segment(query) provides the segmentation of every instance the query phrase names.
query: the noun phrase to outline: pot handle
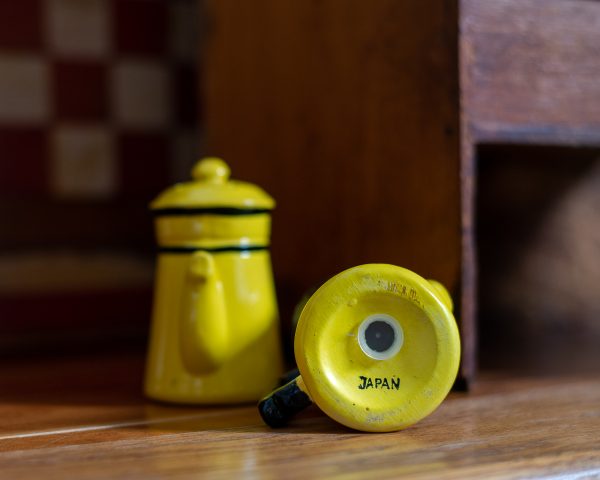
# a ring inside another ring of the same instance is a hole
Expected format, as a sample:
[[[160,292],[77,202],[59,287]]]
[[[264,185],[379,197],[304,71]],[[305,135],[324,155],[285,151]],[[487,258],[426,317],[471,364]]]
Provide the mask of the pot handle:
[[[229,358],[228,343],[229,336],[226,305],[224,295],[224,288],[217,271],[213,256],[205,251],[198,251],[192,255],[186,281],[187,286],[184,298],[185,304],[180,333],[180,340],[183,364],[191,374],[206,374],[215,371]]]
[[[283,427],[298,413],[313,403],[308,393],[301,376],[297,377],[274,391],[259,402],[258,407],[259,413],[266,424],[273,428]]]

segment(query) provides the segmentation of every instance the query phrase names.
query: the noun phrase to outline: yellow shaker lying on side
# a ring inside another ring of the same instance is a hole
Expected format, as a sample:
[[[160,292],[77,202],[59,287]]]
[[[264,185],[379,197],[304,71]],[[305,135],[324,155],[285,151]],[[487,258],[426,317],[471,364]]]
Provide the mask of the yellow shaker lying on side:
[[[458,329],[452,313],[452,301],[446,289],[437,281],[429,281],[404,268],[385,264],[369,264],[355,267],[336,275],[317,290],[307,303],[300,316],[295,336],[295,356],[301,375],[259,402],[259,410],[266,423],[274,427],[283,426],[296,413],[313,402],[330,417],[351,428],[372,432],[385,432],[403,429],[419,421],[434,411],[450,391],[457,375],[460,356],[460,343]]]
[[[278,317],[269,251],[270,212],[274,207],[274,200],[257,186],[229,179],[229,168],[221,159],[208,158],[198,162],[193,171],[193,181],[175,185],[164,192],[150,205],[154,215],[159,251],[155,288],[152,325],[145,380],[145,391],[149,397],[163,401],[194,404],[233,403],[255,401],[274,385],[282,369]]]

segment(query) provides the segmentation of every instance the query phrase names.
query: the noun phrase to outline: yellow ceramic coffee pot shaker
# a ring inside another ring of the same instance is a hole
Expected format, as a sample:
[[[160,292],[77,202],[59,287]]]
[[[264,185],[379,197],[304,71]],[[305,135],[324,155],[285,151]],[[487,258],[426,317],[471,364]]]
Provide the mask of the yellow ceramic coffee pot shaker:
[[[156,275],[152,324],[145,380],[145,392],[149,397],[163,401],[194,404],[235,403],[257,400],[276,383],[282,368],[277,310],[269,251],[270,213],[274,206],[274,200],[258,186],[229,179],[229,167],[219,158],[206,158],[197,163],[192,172],[193,181],[178,184],[166,190],[152,202],[159,253]]]
[[[452,301],[446,289],[438,282],[425,279],[406,269],[388,264],[369,264],[351,268],[330,279],[309,299],[300,316],[295,336],[294,348],[300,376],[274,392],[259,403],[259,410],[266,423],[275,427],[285,425],[292,415],[313,402],[330,417],[347,426],[361,431],[382,432],[400,430],[415,423],[431,413],[449,393],[457,374],[460,355],[460,342],[457,326],[452,313]]]

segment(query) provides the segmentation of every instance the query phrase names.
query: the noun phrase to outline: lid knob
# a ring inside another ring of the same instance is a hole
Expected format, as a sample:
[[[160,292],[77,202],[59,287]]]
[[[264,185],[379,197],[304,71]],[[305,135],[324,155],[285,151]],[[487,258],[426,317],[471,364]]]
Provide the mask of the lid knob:
[[[192,177],[198,181],[205,181],[213,183],[225,183],[229,179],[230,173],[230,169],[226,163],[221,159],[217,157],[206,157],[197,162],[192,171]]]

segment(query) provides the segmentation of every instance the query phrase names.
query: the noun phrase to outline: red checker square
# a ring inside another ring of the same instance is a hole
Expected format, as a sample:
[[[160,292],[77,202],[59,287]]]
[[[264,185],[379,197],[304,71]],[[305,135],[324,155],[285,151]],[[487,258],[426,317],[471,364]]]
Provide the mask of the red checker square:
[[[41,0],[0,0],[0,47],[5,48],[28,49],[34,49],[41,48],[42,44],[42,19],[43,9]]]
[[[168,151],[169,145],[168,136],[156,133],[119,133],[118,138],[118,161],[120,176],[120,192],[126,195],[132,194],[137,196],[141,195],[150,199],[169,185],[169,168],[168,161],[169,155]]]
[[[197,89],[198,87],[196,70],[193,66],[183,65],[178,65],[174,67],[174,92],[175,104],[174,109],[178,126],[195,126],[198,120],[198,112],[201,107],[198,100]]]
[[[99,62],[73,61],[59,61],[53,63],[53,82],[55,109],[57,118],[61,120],[102,120],[108,117],[109,107],[108,84],[107,66]]]
[[[138,54],[153,55],[166,53],[167,47],[167,30],[168,26],[167,11],[167,2],[163,0],[113,0],[113,14],[115,25],[114,31],[116,36],[115,41],[116,47],[120,54]]]
[[[38,194],[47,192],[49,169],[48,163],[49,151],[47,134],[45,130],[40,128],[12,127],[0,126],[0,191],[4,194]]]

